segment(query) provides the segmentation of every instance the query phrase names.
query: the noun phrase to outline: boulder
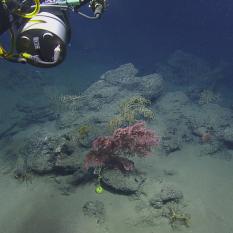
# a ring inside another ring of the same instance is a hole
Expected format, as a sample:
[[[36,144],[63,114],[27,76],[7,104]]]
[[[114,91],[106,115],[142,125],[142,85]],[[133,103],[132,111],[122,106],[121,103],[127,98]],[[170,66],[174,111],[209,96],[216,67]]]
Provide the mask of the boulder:
[[[140,188],[144,182],[145,180],[145,178],[137,174],[133,173],[123,173],[119,170],[104,170],[102,174],[102,180],[101,180],[104,187],[108,188],[111,191],[117,193],[128,195],[136,193]]]

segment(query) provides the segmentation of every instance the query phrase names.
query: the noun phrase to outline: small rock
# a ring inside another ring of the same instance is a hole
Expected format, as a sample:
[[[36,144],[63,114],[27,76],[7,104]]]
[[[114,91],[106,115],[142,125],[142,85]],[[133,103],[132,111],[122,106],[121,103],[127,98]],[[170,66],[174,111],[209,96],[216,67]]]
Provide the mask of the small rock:
[[[205,144],[202,145],[200,152],[200,156],[208,155],[212,155],[211,156],[219,152],[220,150],[221,152],[222,147],[222,143],[220,143],[220,142],[216,140],[212,140],[211,143]]]
[[[164,175],[169,176],[173,176],[177,174],[177,171],[172,169],[165,169],[163,170],[164,174]]]
[[[175,189],[175,187],[171,186],[166,186],[163,188],[162,189],[160,193],[160,198],[162,201],[164,205],[165,203],[173,201],[178,202],[183,198],[183,193],[180,191]]]
[[[160,197],[161,196],[155,195],[155,197],[151,198],[149,201],[150,205],[154,208],[157,209],[161,209],[163,205],[163,202]]]
[[[171,137],[170,136],[168,137],[164,137],[164,140],[162,140],[162,144],[161,142],[163,150],[167,153],[165,154],[169,154],[176,151],[181,149],[181,143],[175,136]]]
[[[105,210],[103,202],[99,201],[87,201],[83,207],[83,212],[85,216],[91,217],[96,219],[97,223],[103,223],[105,219]]]
[[[134,173],[130,174],[130,173],[125,174],[118,170],[104,170],[102,174],[102,182],[104,186],[114,192],[123,194],[128,195],[136,193],[140,188],[143,183],[144,183],[145,179],[145,178],[141,176]]]
[[[227,145],[228,145],[229,148],[233,148],[233,127],[227,127],[223,132],[222,138],[224,143]]]

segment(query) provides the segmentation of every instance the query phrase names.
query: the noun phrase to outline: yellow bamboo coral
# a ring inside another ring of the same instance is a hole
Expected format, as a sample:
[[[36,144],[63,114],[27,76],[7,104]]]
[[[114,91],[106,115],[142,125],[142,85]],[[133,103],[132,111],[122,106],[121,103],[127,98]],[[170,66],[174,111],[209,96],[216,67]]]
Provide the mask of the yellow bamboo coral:
[[[154,112],[147,107],[152,103],[150,101],[141,96],[134,96],[123,102],[120,106],[120,113],[127,116],[128,115],[133,116],[134,120],[134,122],[131,123],[133,123],[137,120],[141,118],[146,118],[144,119],[150,120],[154,119]]]
[[[117,115],[111,119],[108,123],[108,127],[110,131],[114,130],[114,129],[118,128],[123,124],[124,120],[122,116],[121,115]]]
[[[138,120],[142,119],[147,120],[151,120],[155,118],[154,112],[147,107],[152,103],[150,101],[141,96],[134,96],[122,102],[119,106],[119,114],[118,114],[109,121],[108,126],[111,131],[122,126],[127,126],[133,124]]]
[[[185,227],[189,227],[191,222],[191,218],[190,215],[183,213],[180,211],[174,209],[170,207],[169,210],[168,218],[169,218],[171,226],[174,228],[175,228],[175,224],[178,222],[182,225],[187,226]]]
[[[144,106],[144,107],[149,105],[151,104],[150,100],[148,100],[141,96],[134,96],[126,100],[120,104],[120,108],[121,110],[128,109],[133,109],[138,106]]]
[[[90,125],[83,125],[79,127],[78,132],[79,138],[82,139],[86,137],[87,137],[87,136],[90,132],[91,128]]]
[[[135,123],[135,119],[136,121],[135,117],[135,113],[132,111],[125,111],[127,112],[122,112],[121,116],[123,120],[123,124],[124,122],[128,125],[132,125],[131,124]]]

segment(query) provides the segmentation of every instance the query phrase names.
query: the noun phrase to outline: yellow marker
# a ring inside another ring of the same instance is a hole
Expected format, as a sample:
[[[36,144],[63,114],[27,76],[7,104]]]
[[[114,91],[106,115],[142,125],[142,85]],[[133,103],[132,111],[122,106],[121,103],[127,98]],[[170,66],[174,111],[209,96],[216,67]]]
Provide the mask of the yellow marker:
[[[102,186],[101,185],[97,185],[95,189],[95,191],[98,195],[99,194],[103,193],[104,190]]]
[[[0,56],[4,56],[5,52],[3,48],[4,47],[0,47]]]
[[[21,56],[26,59],[30,59],[32,56],[30,54],[26,53],[22,53]]]

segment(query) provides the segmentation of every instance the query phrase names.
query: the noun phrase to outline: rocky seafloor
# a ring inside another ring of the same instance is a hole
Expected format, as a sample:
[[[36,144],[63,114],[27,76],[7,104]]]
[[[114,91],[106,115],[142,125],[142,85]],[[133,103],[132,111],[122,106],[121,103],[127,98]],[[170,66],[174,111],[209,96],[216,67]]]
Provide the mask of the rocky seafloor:
[[[160,146],[151,152],[155,156],[170,156],[189,144],[197,145],[201,148],[199,156],[212,156],[218,159],[231,160],[233,153],[233,115],[231,104],[221,92],[220,85],[226,81],[228,65],[224,64],[213,68],[203,60],[178,50],[166,61],[155,66],[156,72],[145,75],[139,75],[139,71],[130,62],[105,73],[94,83],[84,91],[78,94],[72,91],[57,88],[39,73],[27,74],[22,72],[21,77],[15,77],[9,72],[1,75],[2,89],[9,89],[12,93],[17,92],[20,97],[17,101],[13,100],[11,105],[2,114],[0,122],[0,141],[2,149],[1,160],[10,167],[8,174],[22,182],[29,182],[35,176],[52,176],[62,194],[68,195],[87,183],[97,183],[97,177],[93,170],[87,171],[83,168],[83,161],[91,146],[91,142],[97,137],[110,134],[108,124],[119,112],[119,107],[121,103],[135,96],[140,96],[150,101],[150,109],[154,114],[154,119],[147,119],[141,115],[141,120],[145,120],[148,127],[154,130],[161,138]],[[137,206],[141,211],[150,207],[151,215],[142,221],[157,221],[158,216],[167,218],[171,226],[175,228],[181,226],[189,227],[191,217],[186,211],[185,195],[177,187],[161,182],[157,191],[147,200],[148,206]],[[101,173],[101,184],[103,188],[117,195],[128,195],[137,200],[148,195],[144,192],[144,185],[147,179],[147,174],[138,168],[133,173],[126,173],[113,169],[103,169]],[[104,222],[105,215],[104,204],[99,201],[89,201],[83,207],[84,215],[96,218],[99,223]],[[175,167],[174,170],[165,170],[164,175],[172,177],[176,172]],[[30,90],[28,94],[23,93],[25,89]]]

